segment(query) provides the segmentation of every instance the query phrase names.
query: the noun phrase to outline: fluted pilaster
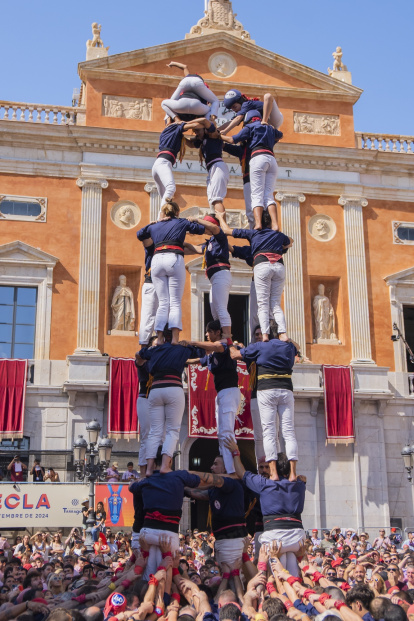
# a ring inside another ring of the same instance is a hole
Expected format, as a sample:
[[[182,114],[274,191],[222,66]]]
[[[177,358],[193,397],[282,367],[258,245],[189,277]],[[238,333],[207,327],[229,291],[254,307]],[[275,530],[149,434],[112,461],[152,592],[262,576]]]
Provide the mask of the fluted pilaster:
[[[77,346],[76,352],[81,353],[87,351],[91,353],[99,353],[98,344],[99,320],[100,267],[101,234],[102,190],[108,187],[108,182],[104,179],[99,179],[80,177],[76,182],[82,190],[81,225],[78,314],[78,323]]]
[[[304,306],[303,274],[302,261],[301,227],[300,206],[305,200],[305,196],[302,194],[280,192],[276,194],[276,198],[281,204],[281,212],[282,216],[283,232],[294,240],[293,245],[284,256],[284,260],[286,271],[286,276],[284,296],[284,305],[288,336],[294,340],[299,346],[302,354],[306,355],[305,319]]]
[[[344,207],[345,238],[346,246],[349,305],[352,348],[352,363],[373,363],[371,351],[370,327],[367,282],[363,216],[362,208],[368,206],[368,201],[364,197],[344,196],[339,197],[339,204]]]
[[[150,222],[157,221],[161,207],[161,200],[156,186],[154,182],[150,182],[145,185],[144,190],[149,193],[150,199]]]

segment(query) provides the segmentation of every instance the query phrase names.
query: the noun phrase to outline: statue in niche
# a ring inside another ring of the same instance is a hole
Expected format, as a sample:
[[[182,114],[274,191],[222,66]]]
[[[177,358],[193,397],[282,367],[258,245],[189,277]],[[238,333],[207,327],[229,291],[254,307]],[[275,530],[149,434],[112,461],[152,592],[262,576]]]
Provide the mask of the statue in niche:
[[[325,286],[321,283],[318,287],[318,295],[314,296],[313,304],[315,328],[315,341],[318,343],[326,341],[337,341],[337,337],[335,333],[335,316],[333,307],[329,299],[325,294]]]
[[[135,324],[135,311],[133,294],[131,289],[126,286],[126,275],[119,275],[119,283],[114,292],[111,305],[112,313],[112,330],[133,331]]]

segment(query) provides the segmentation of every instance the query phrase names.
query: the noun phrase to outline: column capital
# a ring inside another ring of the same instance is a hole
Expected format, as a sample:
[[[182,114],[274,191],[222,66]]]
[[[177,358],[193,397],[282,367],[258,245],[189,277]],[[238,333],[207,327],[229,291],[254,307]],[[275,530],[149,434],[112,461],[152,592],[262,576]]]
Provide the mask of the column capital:
[[[368,201],[365,197],[354,195],[341,195],[338,201],[339,205],[344,206],[348,205],[349,204],[354,204],[358,205],[362,207],[366,207],[368,205]]]
[[[275,197],[277,201],[281,202],[284,200],[295,200],[299,202],[299,203],[303,203],[306,199],[305,195],[301,193],[278,191],[280,192],[277,192]]]
[[[106,179],[100,178],[79,177],[76,181],[77,186],[81,188],[82,188],[88,185],[92,185],[102,188],[100,189],[104,189],[108,188],[108,182]]]
[[[150,194],[152,192],[157,191],[157,187],[155,183],[153,182],[147,182],[145,186],[144,187],[145,192],[149,193]]]

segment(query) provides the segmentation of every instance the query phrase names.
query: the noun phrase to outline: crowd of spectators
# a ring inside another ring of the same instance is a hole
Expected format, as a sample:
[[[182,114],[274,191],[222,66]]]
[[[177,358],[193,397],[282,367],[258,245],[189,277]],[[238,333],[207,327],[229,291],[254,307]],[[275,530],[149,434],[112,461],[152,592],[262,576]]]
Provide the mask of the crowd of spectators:
[[[146,566],[149,546],[142,536],[139,541],[140,548],[131,549],[130,536],[107,527],[105,537],[99,539],[92,552],[88,551],[80,528],[74,527],[66,538],[60,530],[52,534],[41,532],[16,538],[13,542],[0,535],[0,621],[15,619],[22,621],[83,621],[131,620],[204,621],[314,621],[361,621],[414,621],[414,538],[411,532],[404,541],[394,529],[388,536],[382,528],[371,543],[368,534],[337,527],[329,531],[312,530],[297,555],[300,571],[299,577],[291,576],[280,562],[277,542],[254,551],[254,537],[245,537],[242,557],[230,566],[216,562],[214,552],[214,537],[208,532],[200,532],[196,529],[179,535],[180,550],[172,554],[169,536],[162,536],[159,543],[163,560],[154,575],[146,576]],[[105,517],[97,507],[97,521],[105,523]]]

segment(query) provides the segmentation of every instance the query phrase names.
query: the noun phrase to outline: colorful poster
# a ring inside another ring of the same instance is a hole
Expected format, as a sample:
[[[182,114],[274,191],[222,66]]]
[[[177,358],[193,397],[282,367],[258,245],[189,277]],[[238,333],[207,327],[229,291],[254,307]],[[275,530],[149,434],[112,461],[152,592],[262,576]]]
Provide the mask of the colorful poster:
[[[129,483],[97,483],[95,486],[95,503],[102,502],[107,515],[106,522],[106,526],[117,528],[122,527],[132,527],[134,517],[133,496],[128,490]]]
[[[1,482],[0,487],[0,529],[11,529],[17,527],[32,527],[36,528],[53,527],[71,527],[75,526],[82,527],[82,500],[88,496],[89,486],[81,483],[17,483]]]

